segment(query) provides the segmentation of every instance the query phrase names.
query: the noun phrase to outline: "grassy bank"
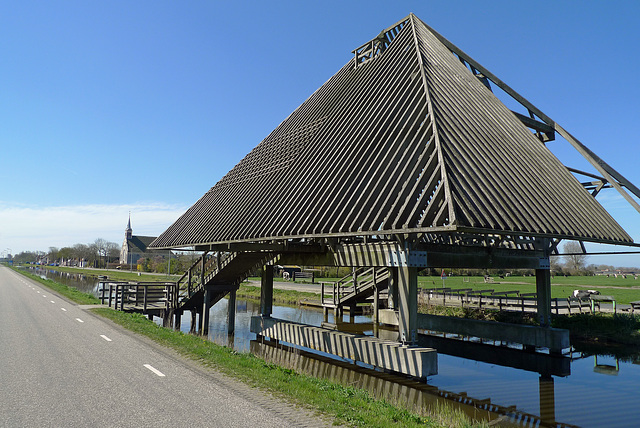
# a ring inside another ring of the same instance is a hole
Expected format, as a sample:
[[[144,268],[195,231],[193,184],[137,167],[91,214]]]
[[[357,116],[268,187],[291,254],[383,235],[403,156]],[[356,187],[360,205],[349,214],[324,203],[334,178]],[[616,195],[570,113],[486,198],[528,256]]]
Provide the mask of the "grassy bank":
[[[291,305],[299,305],[305,302],[320,302],[320,295],[315,293],[307,292],[302,292],[291,290],[281,290],[274,287],[273,296],[274,303],[279,303]],[[256,286],[242,284],[237,291],[237,297],[252,300],[260,300],[261,287]],[[326,297],[330,297],[327,294]]]
[[[555,316],[552,320],[553,327],[568,329],[571,335],[572,343],[578,341],[594,343],[602,345],[627,345],[640,349],[640,316],[629,314],[617,314],[619,315],[597,313],[599,314],[577,314],[569,316]]]

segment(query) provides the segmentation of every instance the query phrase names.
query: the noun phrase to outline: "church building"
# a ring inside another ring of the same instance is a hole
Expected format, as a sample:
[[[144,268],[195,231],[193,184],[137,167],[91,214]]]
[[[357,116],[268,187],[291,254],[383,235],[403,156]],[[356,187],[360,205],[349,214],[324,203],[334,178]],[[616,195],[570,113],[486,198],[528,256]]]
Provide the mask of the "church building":
[[[157,237],[149,236],[133,235],[131,226],[130,215],[127,226],[125,230],[125,238],[122,245],[119,262],[121,264],[137,264],[137,261],[141,258],[150,258],[152,259],[156,257],[169,258],[170,250],[163,250],[149,249],[147,248],[152,241]]]

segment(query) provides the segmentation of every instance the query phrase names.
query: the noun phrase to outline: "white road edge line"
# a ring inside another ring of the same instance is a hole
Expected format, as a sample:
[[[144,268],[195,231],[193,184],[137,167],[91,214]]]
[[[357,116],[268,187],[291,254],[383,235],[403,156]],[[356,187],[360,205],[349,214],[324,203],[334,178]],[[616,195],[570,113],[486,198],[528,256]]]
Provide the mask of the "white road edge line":
[[[156,369],[150,365],[148,364],[144,364],[144,368],[145,367],[154,373],[158,376],[161,377],[165,377],[165,374],[164,374]]]
[[[105,335],[100,335],[100,337],[101,337],[105,340],[109,342],[113,341],[108,337]]]
[[[76,322],[77,321],[81,323],[85,322],[79,318],[76,318]]]

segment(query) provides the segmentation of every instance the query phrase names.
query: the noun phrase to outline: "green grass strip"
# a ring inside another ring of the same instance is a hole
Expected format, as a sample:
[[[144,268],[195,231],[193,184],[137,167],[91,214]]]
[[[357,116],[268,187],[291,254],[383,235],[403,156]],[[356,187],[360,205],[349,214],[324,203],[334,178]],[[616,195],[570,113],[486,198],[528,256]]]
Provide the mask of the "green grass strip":
[[[73,287],[70,287],[56,282],[50,279],[44,279],[39,276],[26,271],[25,269],[20,269],[12,267],[14,271],[31,279],[45,286],[59,294],[78,304],[84,305],[91,304],[99,304],[101,303],[99,299],[91,294],[82,292]]]
[[[298,305],[305,301],[320,302],[320,294],[309,292],[303,292],[292,290],[283,290],[275,288],[273,290],[273,298],[275,302],[287,304]],[[260,300],[261,290],[259,286],[246,285],[242,284],[237,291],[237,298],[244,298],[254,300]],[[326,295],[327,298],[331,296]]]
[[[150,321],[142,315],[125,313],[105,308],[91,310],[136,333],[146,336],[159,344],[175,350],[182,355],[235,378],[252,386],[267,390],[289,401],[333,417],[335,424],[345,424],[351,426],[384,427],[393,426],[414,427],[468,427],[473,426],[471,422],[462,412],[449,409],[436,409],[437,413],[430,418],[426,418],[394,406],[384,401],[373,398],[367,391],[302,374],[265,361],[249,353],[239,353],[230,348],[218,345],[201,337],[187,334],[162,327]]]

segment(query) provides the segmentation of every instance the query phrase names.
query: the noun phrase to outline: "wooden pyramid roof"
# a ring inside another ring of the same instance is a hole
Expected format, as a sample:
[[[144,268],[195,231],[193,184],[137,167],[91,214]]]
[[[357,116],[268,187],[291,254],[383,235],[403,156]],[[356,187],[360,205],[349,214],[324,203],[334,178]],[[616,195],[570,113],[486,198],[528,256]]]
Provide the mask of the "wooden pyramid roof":
[[[171,226],[152,245],[159,248],[274,239],[425,233],[464,232],[553,237],[612,243],[629,243],[633,240],[524,123],[497,98],[443,43],[440,36],[412,14],[353,52],[355,57],[313,94]]]

